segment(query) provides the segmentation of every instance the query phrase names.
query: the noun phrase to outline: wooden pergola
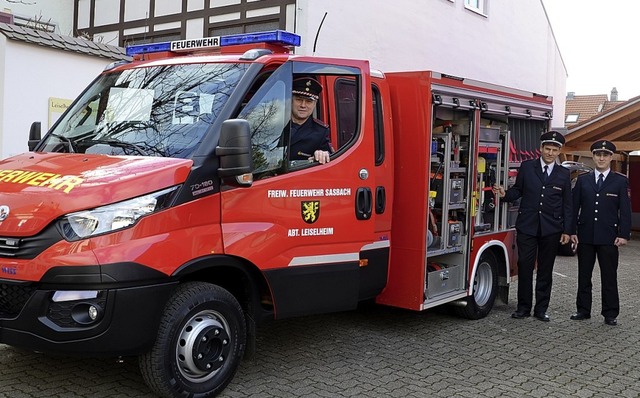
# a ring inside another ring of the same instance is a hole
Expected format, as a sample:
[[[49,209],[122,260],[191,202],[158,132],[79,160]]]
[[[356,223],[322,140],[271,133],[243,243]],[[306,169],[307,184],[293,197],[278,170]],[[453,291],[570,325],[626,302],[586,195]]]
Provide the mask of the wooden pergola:
[[[629,180],[629,190],[632,208],[632,228],[636,231],[640,230],[640,195],[632,193],[640,191],[640,156],[630,156],[631,152],[640,150],[640,95],[590,119],[571,127],[565,137],[566,143],[563,153],[564,160],[574,161],[592,167],[594,166],[593,160],[590,148],[593,142],[603,139],[609,140],[616,145],[617,153],[612,164],[612,169],[628,176]]]
[[[564,160],[590,163],[592,158],[590,147],[594,141],[604,139],[609,140],[616,145],[618,152],[614,158],[616,170],[627,174],[628,170],[629,153],[640,150],[640,95],[590,119],[571,127],[565,136],[566,142],[563,151]]]

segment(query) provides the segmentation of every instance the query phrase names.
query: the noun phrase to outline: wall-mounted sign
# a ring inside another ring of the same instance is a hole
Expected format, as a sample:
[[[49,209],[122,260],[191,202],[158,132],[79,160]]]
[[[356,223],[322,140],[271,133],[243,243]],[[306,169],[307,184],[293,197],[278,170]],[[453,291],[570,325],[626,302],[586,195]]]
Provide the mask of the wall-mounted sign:
[[[49,100],[48,123],[48,128],[50,128],[57,120],[64,111],[69,107],[73,100],[50,97]]]

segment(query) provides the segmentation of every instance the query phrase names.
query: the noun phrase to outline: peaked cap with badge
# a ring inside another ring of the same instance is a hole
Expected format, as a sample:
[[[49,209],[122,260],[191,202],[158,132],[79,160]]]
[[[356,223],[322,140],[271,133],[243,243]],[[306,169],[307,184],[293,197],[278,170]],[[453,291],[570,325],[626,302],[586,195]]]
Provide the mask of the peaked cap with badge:
[[[312,78],[308,77],[293,79],[292,90],[292,94],[296,95],[304,96],[317,101],[322,90],[322,85],[316,80]]]
[[[592,153],[601,152],[607,152],[613,155],[616,151],[616,146],[610,141],[604,140],[600,140],[593,143],[590,148]]]
[[[541,142],[541,145],[548,144],[552,144],[562,148],[565,143],[565,137],[560,132],[554,131],[549,131],[547,132],[542,134],[540,138]]]

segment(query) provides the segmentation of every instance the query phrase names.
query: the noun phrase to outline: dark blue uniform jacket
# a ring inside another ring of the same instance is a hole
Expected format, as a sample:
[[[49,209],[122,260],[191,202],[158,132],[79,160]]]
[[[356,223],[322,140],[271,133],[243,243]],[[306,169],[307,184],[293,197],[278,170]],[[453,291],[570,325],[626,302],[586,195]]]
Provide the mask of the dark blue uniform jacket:
[[[577,233],[579,242],[597,245],[613,245],[616,238],[630,239],[631,223],[631,206],[628,191],[628,180],[626,176],[610,171],[599,190],[597,188],[594,171],[578,177],[573,192],[574,213],[577,220]]]
[[[290,123],[290,160],[307,160],[317,150],[327,151],[331,153],[333,152],[330,142],[329,127],[321,121],[313,118],[308,118],[301,126],[294,123]]]
[[[503,200],[511,202],[521,198],[516,223],[516,230],[521,233],[534,236],[546,236],[556,233],[570,234],[573,223],[570,171],[558,164],[554,165],[552,172],[544,183],[540,158],[524,161],[518,171],[514,186],[508,189]]]

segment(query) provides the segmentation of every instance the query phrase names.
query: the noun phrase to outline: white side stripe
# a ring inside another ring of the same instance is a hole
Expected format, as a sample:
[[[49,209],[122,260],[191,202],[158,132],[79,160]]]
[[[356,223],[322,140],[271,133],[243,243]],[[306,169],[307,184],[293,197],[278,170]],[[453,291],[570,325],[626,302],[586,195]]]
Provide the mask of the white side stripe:
[[[336,254],[324,255],[312,256],[296,257],[292,259],[288,266],[312,265],[317,264],[337,263],[344,262],[350,262],[359,261],[359,253],[345,253],[343,254]]]
[[[288,265],[289,267],[294,266],[308,265],[325,264],[347,262],[356,262],[360,260],[359,253],[342,253],[340,254],[333,254],[310,256],[294,257]],[[361,250],[365,251],[389,247],[390,246],[389,239],[384,241],[379,241],[364,245]]]

